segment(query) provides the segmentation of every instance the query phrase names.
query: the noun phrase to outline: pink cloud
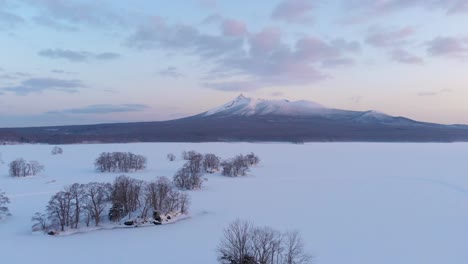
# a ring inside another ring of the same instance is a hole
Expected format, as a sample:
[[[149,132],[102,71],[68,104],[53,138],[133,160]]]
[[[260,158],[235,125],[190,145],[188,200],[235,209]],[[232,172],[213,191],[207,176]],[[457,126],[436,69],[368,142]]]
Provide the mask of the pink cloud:
[[[246,24],[244,22],[232,19],[227,19],[223,21],[222,26],[222,30],[224,35],[226,36],[241,37],[247,35],[248,32]]]
[[[280,29],[272,27],[267,27],[261,31],[250,36],[249,41],[252,54],[261,53],[267,53],[280,47],[282,43],[282,34]]]

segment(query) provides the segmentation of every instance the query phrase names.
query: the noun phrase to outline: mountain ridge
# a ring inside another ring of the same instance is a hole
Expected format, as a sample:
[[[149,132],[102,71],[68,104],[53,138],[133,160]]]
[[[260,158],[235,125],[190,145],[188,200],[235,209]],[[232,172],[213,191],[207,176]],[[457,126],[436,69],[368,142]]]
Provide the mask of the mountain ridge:
[[[446,125],[417,121],[404,117],[393,116],[373,110],[363,111],[353,111],[330,108],[314,102],[308,101],[268,100],[249,98],[241,95],[226,103],[199,114],[179,119],[164,121],[64,126],[34,127],[24,128],[6,128],[0,129],[0,142],[45,143],[53,144],[84,143],[94,142],[109,143],[138,142],[218,142],[247,141],[293,142],[450,142],[461,141],[468,142],[468,125]]]

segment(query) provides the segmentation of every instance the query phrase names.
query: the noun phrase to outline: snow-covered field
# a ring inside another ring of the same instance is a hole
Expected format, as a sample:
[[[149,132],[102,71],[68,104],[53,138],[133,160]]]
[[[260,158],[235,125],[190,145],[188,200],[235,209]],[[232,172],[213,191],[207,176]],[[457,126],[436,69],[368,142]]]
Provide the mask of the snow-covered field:
[[[468,264],[468,144],[399,144],[323,143],[299,145],[289,144],[208,143],[199,144],[178,143],[156,143],[150,144],[64,145],[64,154],[53,156],[49,145],[24,145],[0,146],[4,164],[0,166],[0,187],[11,199],[10,210],[13,215],[0,223],[0,263],[201,263],[205,264],[216,263],[215,251],[224,227],[237,218],[251,220],[257,225],[267,225],[282,231],[296,229],[301,232],[307,244],[307,250],[315,256],[315,262],[319,264]],[[170,225],[141,228],[106,230],[60,237],[32,234],[30,219],[35,212],[43,211],[51,195],[66,185],[76,182],[86,183],[91,181],[110,182],[119,174],[102,174],[94,171],[93,162],[101,151],[128,151],[148,157],[148,168],[142,172],[127,174],[132,177],[149,180],[157,176],[172,176],[184,162],[179,158],[182,151],[191,149],[204,153],[213,152],[224,158],[253,151],[261,158],[261,164],[251,170],[248,177],[228,178],[217,175],[209,175],[202,190],[192,192],[191,218]],[[18,157],[38,161],[45,165],[45,171],[39,176],[24,178],[8,177],[7,163]],[[166,159],[167,153],[176,153],[178,161],[170,162]]]

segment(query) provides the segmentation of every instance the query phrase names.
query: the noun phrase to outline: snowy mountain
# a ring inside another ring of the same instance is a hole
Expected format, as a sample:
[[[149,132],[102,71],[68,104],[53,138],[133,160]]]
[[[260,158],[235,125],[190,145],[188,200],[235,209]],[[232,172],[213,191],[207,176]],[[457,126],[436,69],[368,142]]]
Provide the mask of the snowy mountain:
[[[279,100],[270,100],[249,98],[241,94],[233,100],[219,107],[214,108],[200,115],[204,117],[246,117],[263,116],[316,117],[320,117],[332,120],[338,120],[357,123],[368,124],[407,125],[420,123],[403,117],[394,117],[378,111],[372,110],[362,112],[360,111],[352,111],[329,108],[315,102],[303,100],[299,101]]]
[[[327,109],[327,108],[317,103],[310,101],[303,101],[273,100],[255,99],[246,97],[241,94],[233,100],[221,106],[212,109],[203,114],[205,116],[217,115],[228,116],[241,116],[264,115],[308,115],[320,113]]]

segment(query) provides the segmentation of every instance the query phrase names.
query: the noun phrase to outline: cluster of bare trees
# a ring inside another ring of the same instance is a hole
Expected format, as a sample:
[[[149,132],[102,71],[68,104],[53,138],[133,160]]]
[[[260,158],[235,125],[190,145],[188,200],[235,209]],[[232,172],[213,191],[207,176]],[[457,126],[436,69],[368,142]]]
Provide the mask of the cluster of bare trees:
[[[172,182],[167,177],[159,177],[154,181],[147,182],[130,178],[126,176],[119,176],[114,182],[112,188],[112,193],[111,198],[112,206],[109,212],[109,219],[112,221],[119,221],[127,215],[130,219],[133,214],[145,220],[149,217],[151,210],[153,217],[155,214],[186,213],[190,202],[188,195],[176,189]]]
[[[96,159],[95,164],[96,169],[102,172],[128,172],[142,170],[146,168],[147,158],[141,155],[137,155],[129,152],[104,152]]]
[[[10,202],[9,198],[5,195],[5,193],[0,190],[0,220],[4,218],[2,217],[9,215],[9,210],[7,206]]]
[[[256,227],[245,221],[237,220],[232,223],[224,231],[224,235],[218,248],[218,259],[220,263],[227,264],[307,264],[311,263],[312,259],[305,251],[304,243],[301,236],[298,232],[291,232],[281,233],[269,227]]]
[[[245,176],[248,170],[251,166],[257,165],[260,161],[259,157],[254,154],[255,153],[251,153],[244,156],[242,154],[237,156],[232,159],[227,161],[223,161],[221,164],[222,170],[222,175],[231,177],[244,176]]]
[[[174,183],[178,188],[190,190],[201,188],[202,180],[202,173],[214,173],[218,171],[222,168],[221,173],[226,176],[234,177],[241,176],[245,176],[250,167],[258,164],[261,160],[253,153],[245,155],[239,155],[232,159],[223,162],[217,155],[210,153],[203,155],[193,150],[191,151],[184,151],[182,154],[182,158],[187,161],[179,171],[178,170],[174,177]]]
[[[93,182],[86,184],[80,184],[76,183],[66,187],[51,197],[46,209],[46,213],[36,213],[32,219],[34,223],[33,228],[34,231],[42,230],[45,231],[56,230],[75,229],[82,225],[90,226],[92,224],[97,226],[103,221],[103,217],[107,211],[110,221],[119,221],[125,217],[132,218],[132,216],[147,219],[151,209],[152,215],[167,214],[186,213],[190,202],[188,195],[179,191],[175,188],[170,180],[164,177],[160,177],[151,182],[140,181],[126,176],[120,176],[115,179],[114,184]]]
[[[193,151],[189,151],[187,152],[183,152],[182,157],[187,161],[179,171],[175,175],[173,180],[176,187],[189,190],[202,188],[201,187],[203,181],[202,178],[202,173],[213,173],[219,170],[221,162],[220,158],[214,154],[211,153],[203,155],[197,152]]]
[[[26,162],[24,159],[20,158],[13,161],[9,164],[9,172],[11,176],[18,177],[23,177],[36,175],[42,171],[45,167],[36,161],[32,161]]]
[[[91,182],[93,183],[83,184],[76,183],[66,187],[51,197],[46,208],[46,214],[36,213],[32,219],[34,221],[33,230],[41,230],[45,231],[59,229],[63,232],[66,227],[71,228],[78,228],[80,224],[84,224],[88,227],[92,222],[97,227],[102,220],[102,216],[108,207],[110,199],[112,188],[111,184],[107,183],[103,183]]]
[[[52,148],[51,153],[52,155],[56,155],[63,154],[63,149],[60,147],[56,146]]]

